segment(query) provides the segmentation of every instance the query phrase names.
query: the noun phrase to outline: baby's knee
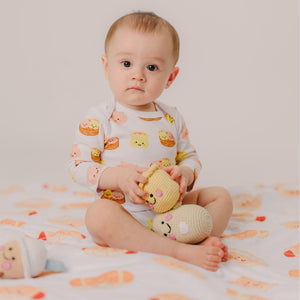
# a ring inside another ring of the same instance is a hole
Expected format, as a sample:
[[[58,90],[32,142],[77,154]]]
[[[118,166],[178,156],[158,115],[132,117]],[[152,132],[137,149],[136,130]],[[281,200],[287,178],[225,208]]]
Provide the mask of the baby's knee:
[[[113,212],[112,205],[117,203],[110,203],[113,201],[108,201],[100,199],[93,202],[89,207],[86,212],[85,219],[85,223],[86,227],[93,239],[96,243],[102,246],[108,245],[104,242],[102,233],[106,231],[109,227],[109,222],[113,216],[112,217]]]
[[[217,187],[217,197],[219,200],[220,202],[221,200],[226,207],[226,208],[232,212],[233,210],[233,203],[232,198],[230,194],[225,188],[221,187]]]

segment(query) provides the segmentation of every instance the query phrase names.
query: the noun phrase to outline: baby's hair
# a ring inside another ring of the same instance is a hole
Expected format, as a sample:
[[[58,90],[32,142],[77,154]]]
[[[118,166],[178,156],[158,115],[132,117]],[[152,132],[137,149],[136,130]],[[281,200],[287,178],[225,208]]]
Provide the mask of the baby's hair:
[[[139,12],[134,12],[123,16],[116,20],[111,26],[107,34],[105,41],[105,52],[107,53],[109,43],[117,29],[121,24],[126,24],[135,29],[141,32],[148,33],[158,32],[163,29],[166,29],[170,33],[172,40],[173,44],[174,66],[177,62],[179,57],[179,49],[180,43],[178,34],[174,27],[167,21],[159,16],[152,12],[143,12],[137,11]]]

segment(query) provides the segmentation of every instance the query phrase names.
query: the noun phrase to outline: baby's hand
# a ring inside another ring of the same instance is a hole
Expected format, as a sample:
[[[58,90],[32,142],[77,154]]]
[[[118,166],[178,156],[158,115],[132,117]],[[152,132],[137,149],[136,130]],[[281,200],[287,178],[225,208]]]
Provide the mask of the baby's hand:
[[[182,200],[186,192],[188,184],[188,181],[185,175],[184,169],[179,166],[173,166],[175,165],[164,168],[164,169],[171,177],[174,180],[179,184],[179,191],[181,195],[180,198],[180,200]]]
[[[141,174],[147,169],[140,168],[122,167],[118,175],[118,183],[119,187],[128,197],[132,203],[137,204],[145,204],[145,200],[141,197],[145,197],[149,194],[148,193],[139,188],[139,183],[147,183],[147,179]]]

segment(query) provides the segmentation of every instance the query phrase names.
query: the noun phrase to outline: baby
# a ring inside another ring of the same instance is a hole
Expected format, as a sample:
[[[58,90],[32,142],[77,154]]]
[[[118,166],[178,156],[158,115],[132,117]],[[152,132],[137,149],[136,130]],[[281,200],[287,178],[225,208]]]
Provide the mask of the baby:
[[[192,190],[194,183],[201,168],[197,153],[191,144],[183,117],[176,109],[157,100],[164,90],[171,86],[178,74],[179,69],[176,65],[179,54],[179,37],[174,27],[165,20],[153,13],[137,12],[120,17],[110,28],[105,41],[105,53],[102,57],[104,71],[114,97],[109,101],[92,108],[77,128],[75,140],[69,162],[69,171],[75,181],[88,187],[97,193],[97,198],[88,209],[86,215],[86,226],[94,240],[98,245],[167,255],[215,272],[222,262],[227,260],[227,246],[223,244],[219,237],[226,228],[232,212],[232,200],[227,191],[219,186]],[[149,229],[155,213],[145,205],[146,192],[139,188],[139,183],[146,183],[147,179],[141,174],[153,163],[159,164],[179,184],[182,203],[199,205],[207,209],[213,220],[212,235],[200,244],[185,244],[157,234]]]

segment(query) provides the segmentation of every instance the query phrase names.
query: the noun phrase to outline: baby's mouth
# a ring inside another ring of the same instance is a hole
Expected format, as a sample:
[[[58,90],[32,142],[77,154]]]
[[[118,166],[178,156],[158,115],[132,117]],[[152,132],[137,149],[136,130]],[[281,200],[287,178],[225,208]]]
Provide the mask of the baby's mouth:
[[[141,87],[137,86],[133,86],[133,87],[128,88],[128,90],[134,90],[142,92],[144,92],[144,91]]]

